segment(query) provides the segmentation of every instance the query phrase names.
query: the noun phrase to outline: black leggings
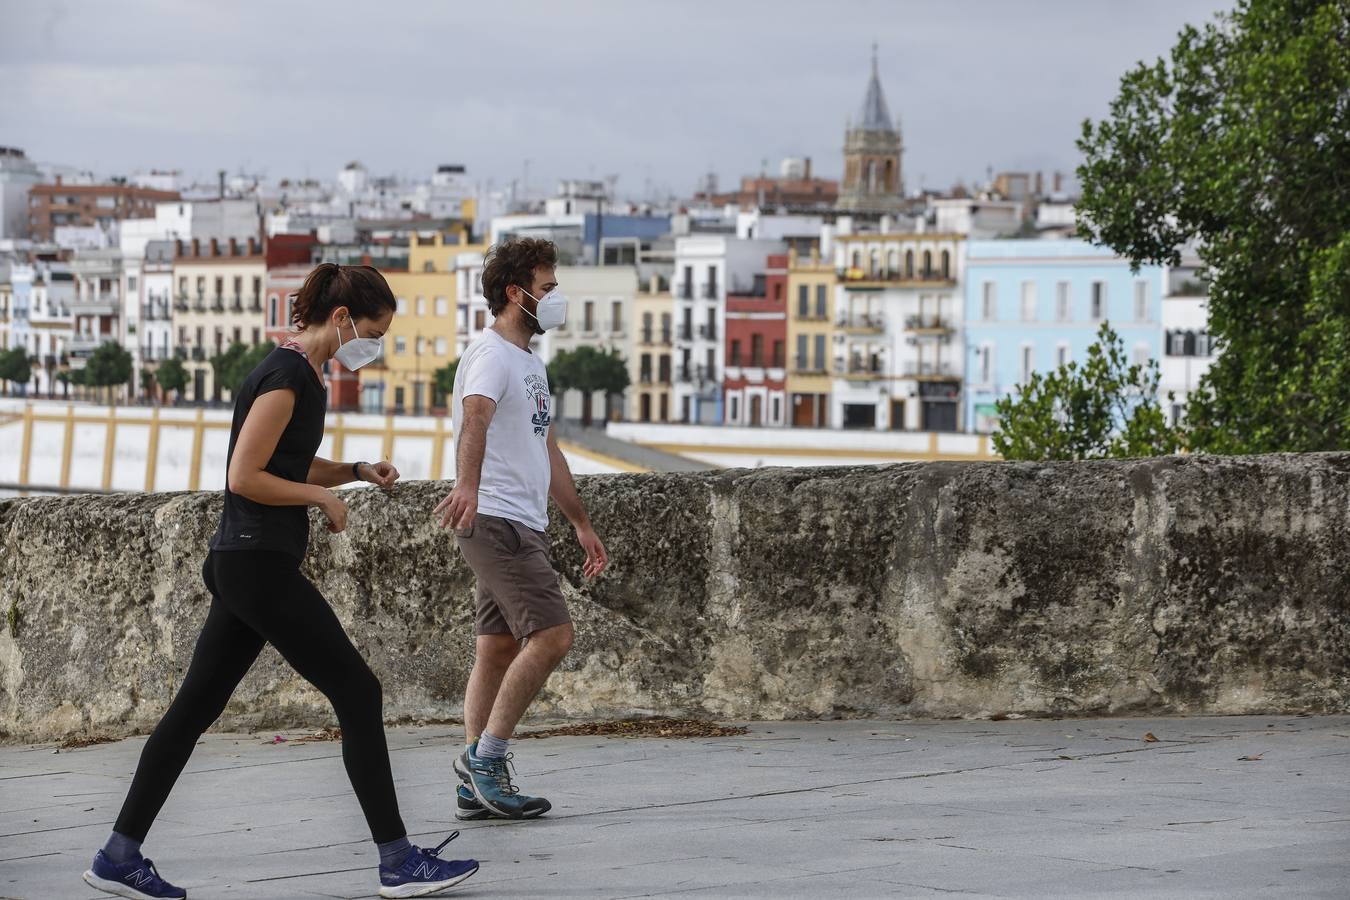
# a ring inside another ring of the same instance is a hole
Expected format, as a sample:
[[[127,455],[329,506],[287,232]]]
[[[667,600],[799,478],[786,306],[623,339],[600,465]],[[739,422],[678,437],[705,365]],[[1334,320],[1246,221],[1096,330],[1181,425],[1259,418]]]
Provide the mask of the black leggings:
[[[383,727],[381,686],[343,630],[327,602],[299,570],[299,562],[286,554],[260,551],[209,553],[202,574],[213,599],[189,668],[177,695],[143,748],[134,779],[115,826],[117,832],[142,842],[203,732],[220,716],[234,691],[266,643],[271,643],[294,669],[329,699],[341,726],[343,761],[375,842],[384,843],[407,835],[398,808]]]

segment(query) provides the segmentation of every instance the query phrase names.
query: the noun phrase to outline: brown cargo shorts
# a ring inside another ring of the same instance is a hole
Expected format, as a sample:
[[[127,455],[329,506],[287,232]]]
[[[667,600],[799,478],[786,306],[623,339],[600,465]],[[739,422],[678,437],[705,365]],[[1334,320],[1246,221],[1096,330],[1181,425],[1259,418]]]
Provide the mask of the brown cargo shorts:
[[[481,635],[510,633],[517,641],[543,629],[572,621],[561,591],[557,574],[551,565],[546,535],[517,522],[500,517],[478,514],[470,528],[455,530],[457,544],[476,576],[475,607],[475,633]]]

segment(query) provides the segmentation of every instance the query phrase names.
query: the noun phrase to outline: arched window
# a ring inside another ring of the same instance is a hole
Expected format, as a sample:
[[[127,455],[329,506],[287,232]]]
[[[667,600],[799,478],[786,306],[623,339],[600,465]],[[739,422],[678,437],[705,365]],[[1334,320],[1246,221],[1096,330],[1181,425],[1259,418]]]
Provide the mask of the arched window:
[[[874,190],[874,166],[873,161],[867,160],[864,164],[864,172],[863,185],[866,192],[871,194]]]
[[[888,251],[887,260],[887,277],[893,279],[899,275],[899,261],[898,252],[895,248]]]
[[[894,192],[895,186],[893,172],[893,160],[887,159],[884,165],[884,176],[883,189],[887,192]]]
[[[905,276],[908,278],[913,278],[915,261],[913,249],[908,249],[905,254]]]
[[[933,273],[932,260],[932,254],[930,250],[924,250],[922,260],[922,277],[927,278],[931,277]]]
[[[941,253],[941,274],[944,279],[950,278],[950,255],[949,251],[944,249]]]

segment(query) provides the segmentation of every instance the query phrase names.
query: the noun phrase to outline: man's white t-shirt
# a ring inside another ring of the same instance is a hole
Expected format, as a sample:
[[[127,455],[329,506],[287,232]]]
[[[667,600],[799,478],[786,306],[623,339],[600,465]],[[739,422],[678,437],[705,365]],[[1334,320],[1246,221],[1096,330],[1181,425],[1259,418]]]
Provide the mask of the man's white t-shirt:
[[[470,344],[459,360],[454,384],[452,422],[456,462],[464,417],[463,399],[478,394],[496,402],[496,409],[488,428],[478,496],[478,512],[519,522],[539,532],[547,529],[547,503],[551,472],[547,444],[551,418],[551,399],[545,366],[536,354],[523,350],[489,328]]]

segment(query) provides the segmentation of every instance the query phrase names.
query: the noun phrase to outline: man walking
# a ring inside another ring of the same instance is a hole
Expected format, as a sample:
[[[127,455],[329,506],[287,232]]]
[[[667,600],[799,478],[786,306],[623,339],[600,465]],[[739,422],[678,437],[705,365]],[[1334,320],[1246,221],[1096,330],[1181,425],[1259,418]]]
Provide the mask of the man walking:
[[[551,426],[551,395],[544,362],[529,349],[530,339],[564,323],[568,303],[556,287],[557,248],[547,240],[523,239],[499,243],[488,254],[482,275],[483,292],[495,321],[461,356],[454,381],[452,423],[457,464],[454,490],[435,507],[442,527],[454,526],[458,546],[476,575],[475,607],[476,655],[464,702],[466,748],[453,764],[463,783],[457,790],[457,817],[464,819],[495,817],[518,819],[538,817],[552,808],[547,799],[521,794],[510,778],[508,743],[523,713],[573,644],[573,625],[547,552],[547,501],[550,496],[571,523],[586,557],[583,575],[595,578],[607,565],[606,549],[591,525]]]

